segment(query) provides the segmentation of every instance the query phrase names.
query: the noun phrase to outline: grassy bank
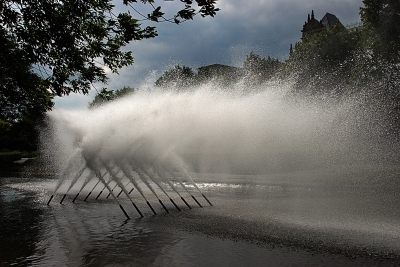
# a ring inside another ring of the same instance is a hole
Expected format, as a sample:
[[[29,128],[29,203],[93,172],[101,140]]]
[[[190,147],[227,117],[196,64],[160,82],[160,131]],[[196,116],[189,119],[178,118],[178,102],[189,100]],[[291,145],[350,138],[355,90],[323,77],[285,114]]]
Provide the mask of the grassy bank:
[[[53,171],[46,167],[46,164],[44,164],[40,157],[24,157],[32,154],[26,154],[19,152],[0,152],[0,177],[28,177],[32,176],[39,177],[48,177],[55,176],[54,171]]]

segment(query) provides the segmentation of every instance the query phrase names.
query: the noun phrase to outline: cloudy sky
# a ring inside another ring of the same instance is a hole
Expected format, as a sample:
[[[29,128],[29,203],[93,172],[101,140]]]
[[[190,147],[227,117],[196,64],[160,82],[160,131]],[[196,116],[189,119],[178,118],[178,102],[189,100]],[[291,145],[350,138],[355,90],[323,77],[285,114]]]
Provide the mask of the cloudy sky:
[[[264,57],[270,56],[284,61],[288,56],[290,44],[300,41],[301,35],[300,31],[309,14],[314,10],[315,18],[319,20],[328,12],[337,16],[343,25],[359,22],[359,7],[363,5],[361,0],[224,0],[219,0],[216,5],[221,9],[214,18],[209,17],[205,18],[197,17],[193,20],[179,25],[168,23],[152,24],[143,20],[142,25],[156,26],[159,36],[153,39],[130,43],[125,49],[132,51],[135,61],[133,65],[120,70],[120,75],[110,75],[108,85],[97,84],[99,88],[119,89],[125,86],[140,88],[151,86],[154,82],[166,69],[177,64],[188,66],[194,69],[203,66],[217,63],[241,67],[246,56],[252,51]],[[93,90],[90,95],[86,96],[78,94],[55,99],[57,109],[68,109],[85,108],[97,92]],[[155,6],[162,5],[162,11],[171,17],[174,13],[182,8],[182,4],[179,0],[171,1],[165,1],[155,0]],[[138,2],[135,6],[140,13],[149,14],[149,8]],[[117,10],[122,11],[128,9],[121,4],[122,0],[114,0]],[[131,8],[130,13],[136,14]],[[136,18],[140,19],[139,13]]]

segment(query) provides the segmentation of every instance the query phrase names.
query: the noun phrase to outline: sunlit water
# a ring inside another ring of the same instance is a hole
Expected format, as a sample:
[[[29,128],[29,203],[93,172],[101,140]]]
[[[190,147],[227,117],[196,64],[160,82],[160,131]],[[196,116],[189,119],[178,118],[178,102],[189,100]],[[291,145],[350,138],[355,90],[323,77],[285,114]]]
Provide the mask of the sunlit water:
[[[400,262],[400,224],[398,183],[399,167],[342,166],[329,169],[265,175],[261,176],[193,174],[195,181],[215,206],[211,206],[194,190],[192,190],[204,208],[199,207],[184,191],[182,195],[193,208],[189,210],[179,198],[169,191],[182,211],[177,211],[167,199],[162,198],[170,213],[164,211],[155,198],[148,198],[159,215],[154,215],[135,190],[131,193],[132,197],[145,216],[141,219],[126,197],[119,197],[120,201],[132,219],[127,220],[114,200],[105,198],[106,192],[96,201],[96,190],[86,203],[82,200],[89,191],[84,191],[75,203],[70,203],[76,192],[70,192],[63,204],[59,204],[64,189],[60,187],[60,191],[49,207],[46,203],[56,184],[55,179],[23,178],[0,178],[0,185],[0,266],[397,266]]]

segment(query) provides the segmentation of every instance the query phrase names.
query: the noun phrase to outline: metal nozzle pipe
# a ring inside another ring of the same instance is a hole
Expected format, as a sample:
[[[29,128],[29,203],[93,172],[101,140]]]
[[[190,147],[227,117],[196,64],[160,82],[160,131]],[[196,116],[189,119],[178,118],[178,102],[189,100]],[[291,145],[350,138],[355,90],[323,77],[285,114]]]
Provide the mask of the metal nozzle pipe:
[[[214,206],[212,204],[203,193],[202,195],[207,202],[208,202],[210,206]]]
[[[100,196],[102,194],[103,190],[102,189],[96,197],[95,200],[97,200]]]
[[[55,195],[51,195],[50,199],[48,200],[47,205],[49,205],[54,196]]]
[[[182,200],[186,205],[189,209],[193,209],[191,207],[182,196],[181,198]]]
[[[64,200],[67,194],[64,194],[64,195],[61,200],[60,203],[61,205]]]
[[[158,215],[157,214],[153,208],[147,200],[146,202],[147,204],[150,208],[154,214],[154,215]]]
[[[202,206],[193,195],[191,195],[195,202],[201,207],[202,207]]]
[[[119,206],[127,218],[127,219],[131,219],[130,218],[120,203]]]
[[[159,199],[159,202],[167,213],[169,213],[169,212],[165,206],[164,206],[163,202]]]
[[[73,204],[77,198],[79,195],[79,194],[78,192],[72,201]]]
[[[86,201],[91,194],[92,192],[93,191],[89,192],[87,196],[86,196],[84,200],[86,203]]]
[[[171,203],[175,206],[178,211],[181,211],[181,209],[176,205],[174,201],[170,198]]]
[[[143,215],[138,208],[135,203],[132,202],[132,203],[134,207],[140,215],[141,217],[145,217]]]

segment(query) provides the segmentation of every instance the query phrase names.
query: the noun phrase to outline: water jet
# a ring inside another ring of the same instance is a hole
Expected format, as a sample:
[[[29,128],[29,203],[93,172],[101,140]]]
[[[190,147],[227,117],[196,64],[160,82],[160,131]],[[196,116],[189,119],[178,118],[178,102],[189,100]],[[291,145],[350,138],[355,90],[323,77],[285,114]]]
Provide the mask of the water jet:
[[[239,84],[225,91],[212,85],[203,85],[186,92],[175,92],[144,90],[92,110],[74,111],[56,110],[47,114],[54,125],[54,137],[65,150],[60,152],[56,162],[61,162],[60,179],[48,204],[55,195],[60,183],[65,183],[68,177],[77,177],[82,165],[94,172],[105,172],[109,175],[102,180],[98,178],[85,200],[96,190],[98,198],[106,188],[109,195],[135,204],[130,194],[136,190],[153,214],[157,214],[151,201],[158,202],[164,212],[169,212],[164,197],[179,211],[181,205],[173,197],[181,198],[183,208],[213,206],[212,199],[198,182],[206,175],[222,174],[228,180],[231,175],[262,175],[286,173],[343,164],[366,164],[377,159],[384,158],[387,151],[396,151],[397,143],[392,145],[389,140],[380,139],[377,133],[381,132],[367,107],[362,106],[362,102],[356,95],[342,100],[290,98],[291,84],[282,82],[277,85],[264,84],[258,88],[239,88]],[[86,187],[88,178],[83,176],[70,184],[81,184]],[[97,189],[99,183],[103,184],[103,190]],[[56,141],[47,140],[49,145]]]
[[[85,198],[84,197],[84,202],[86,202],[89,197],[92,193],[93,191],[101,181],[99,180],[101,179],[99,179],[92,189],[90,192],[89,190],[89,192]]]
[[[113,192],[114,190],[117,186],[117,182],[112,189]],[[106,198],[107,200],[111,194],[111,192],[109,192]]]
[[[104,161],[102,161],[102,165],[104,166],[115,182],[119,185],[130,201],[134,207],[141,217],[145,217],[143,215],[131,198],[129,194],[122,183],[117,176],[117,173],[113,171],[113,169]],[[108,189],[114,197],[116,200],[118,196],[114,196],[113,191],[112,193],[111,187],[110,189],[107,183],[107,187]]]

